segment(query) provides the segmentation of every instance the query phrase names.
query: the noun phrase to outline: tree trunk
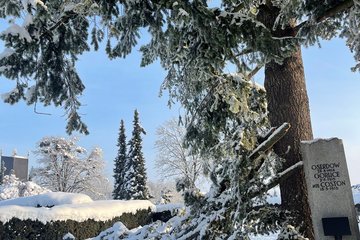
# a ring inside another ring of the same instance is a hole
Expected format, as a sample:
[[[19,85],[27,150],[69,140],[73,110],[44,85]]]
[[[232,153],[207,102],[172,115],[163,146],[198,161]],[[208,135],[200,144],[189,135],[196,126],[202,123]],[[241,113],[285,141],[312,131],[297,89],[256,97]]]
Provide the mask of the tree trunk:
[[[285,169],[301,160],[300,151],[299,152],[300,141],[305,140],[310,140],[313,138],[311,125],[309,105],[305,82],[304,71],[300,47],[290,58],[285,59],[282,65],[272,62],[268,63],[265,67],[265,88],[267,92],[269,117],[272,126],[279,126],[285,122],[291,123],[291,127],[287,134],[274,147],[275,152],[280,156],[286,159],[282,169]],[[295,219],[295,224],[301,224],[304,235],[310,239],[314,239],[309,205],[307,199],[307,192],[304,173],[302,168],[300,168],[280,184],[282,204],[283,207],[293,212]]]

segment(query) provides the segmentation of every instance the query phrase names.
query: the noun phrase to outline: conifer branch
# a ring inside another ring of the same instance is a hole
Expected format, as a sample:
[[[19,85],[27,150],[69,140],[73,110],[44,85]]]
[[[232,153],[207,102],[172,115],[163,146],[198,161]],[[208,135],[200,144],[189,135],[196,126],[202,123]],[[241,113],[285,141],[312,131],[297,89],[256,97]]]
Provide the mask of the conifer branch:
[[[341,2],[337,5],[331,8],[324,12],[321,16],[317,16],[315,19],[315,23],[319,23],[329,18],[333,17],[337,14],[346,10],[354,6],[354,1],[352,0],[346,0],[342,2]],[[304,26],[312,21],[312,19],[309,19],[299,24],[294,28],[296,33]]]
[[[247,79],[249,79],[249,80],[253,78],[260,70],[264,65],[265,64],[259,64],[247,75]]]
[[[282,139],[290,128],[290,124],[288,123],[283,123],[279,128],[272,132],[272,134],[264,141],[250,154],[248,158],[253,161],[253,167],[251,171],[250,171],[248,175],[248,179],[252,179],[257,171],[260,169],[264,162],[266,158],[266,153],[281,139]]]
[[[288,168],[281,172],[277,174],[276,175],[270,182],[259,189],[255,191],[249,193],[248,198],[253,198],[261,194],[262,193],[266,192],[278,185],[280,182],[286,179],[291,175],[292,175],[295,170],[303,166],[303,162],[301,161],[300,161]]]
[[[266,152],[285,135],[290,128],[290,124],[288,123],[283,123],[281,126],[274,131],[272,133],[268,138],[264,141],[255,149],[253,151],[249,156],[249,159],[256,161],[254,162],[258,161],[258,159],[262,157],[265,152]]]

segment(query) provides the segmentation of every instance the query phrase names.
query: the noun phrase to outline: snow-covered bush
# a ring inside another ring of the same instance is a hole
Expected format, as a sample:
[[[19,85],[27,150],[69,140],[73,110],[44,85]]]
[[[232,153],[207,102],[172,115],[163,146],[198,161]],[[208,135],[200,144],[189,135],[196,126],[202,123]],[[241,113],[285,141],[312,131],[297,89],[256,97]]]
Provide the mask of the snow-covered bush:
[[[3,179],[3,183],[0,187],[0,200],[12,199],[14,198],[30,196],[36,195],[48,192],[50,192],[51,191],[47,189],[40,186],[35,183],[30,181],[24,182],[21,181],[13,174],[9,175],[5,175]]]

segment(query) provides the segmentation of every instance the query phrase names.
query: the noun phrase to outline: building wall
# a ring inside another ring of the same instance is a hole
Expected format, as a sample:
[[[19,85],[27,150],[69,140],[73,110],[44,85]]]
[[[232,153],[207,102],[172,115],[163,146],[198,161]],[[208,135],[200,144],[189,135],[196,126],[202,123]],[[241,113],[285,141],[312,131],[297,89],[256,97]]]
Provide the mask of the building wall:
[[[13,162],[13,157],[1,156],[1,161],[5,162],[4,163],[5,169],[6,167],[5,171],[5,175],[9,175],[11,170],[13,169],[13,165],[14,161]]]
[[[28,159],[24,157],[16,156],[9,157],[7,156],[1,156],[1,160],[4,161],[6,169],[5,171],[5,175],[9,175],[12,169],[13,170],[14,170],[16,177],[17,177],[22,181],[27,181],[28,179]]]

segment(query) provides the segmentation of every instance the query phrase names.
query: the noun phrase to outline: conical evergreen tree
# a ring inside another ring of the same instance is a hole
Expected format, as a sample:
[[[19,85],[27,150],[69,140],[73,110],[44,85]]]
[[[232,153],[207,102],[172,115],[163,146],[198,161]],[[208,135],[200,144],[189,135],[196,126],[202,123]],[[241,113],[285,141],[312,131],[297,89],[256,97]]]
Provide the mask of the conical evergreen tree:
[[[125,186],[124,178],[126,169],[127,152],[126,139],[124,122],[125,121],[121,120],[120,125],[119,136],[117,145],[119,148],[117,156],[115,160],[114,174],[113,176],[115,181],[114,182],[113,198],[116,199],[127,199],[126,192],[124,188]]]
[[[125,175],[126,183],[126,187],[127,195],[128,199],[148,199],[149,197],[148,190],[146,186],[147,179],[145,166],[145,162],[142,150],[142,141],[141,134],[146,134],[146,133],[140,124],[139,119],[139,115],[137,110],[135,110],[133,124],[133,128],[132,137],[129,143],[129,149],[128,160],[126,166],[127,171]]]

